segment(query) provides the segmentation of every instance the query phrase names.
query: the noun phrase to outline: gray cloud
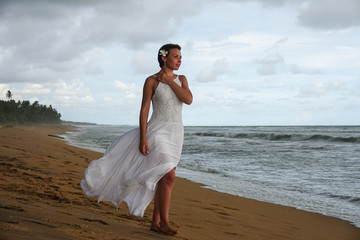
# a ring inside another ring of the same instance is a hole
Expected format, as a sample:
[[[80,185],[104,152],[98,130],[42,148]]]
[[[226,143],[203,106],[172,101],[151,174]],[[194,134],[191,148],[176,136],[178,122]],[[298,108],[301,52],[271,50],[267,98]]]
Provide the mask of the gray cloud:
[[[259,67],[257,71],[258,74],[263,75],[273,75],[277,74],[277,70],[278,66],[285,63],[284,58],[278,53],[271,53],[269,54],[268,54],[262,58],[255,59],[253,62],[259,65]]]
[[[223,58],[224,59],[219,59],[214,62],[212,66],[209,66],[203,69],[202,70],[198,76],[196,78],[198,81],[203,82],[209,82],[218,81],[220,76],[224,74],[228,73],[229,65],[229,64],[227,60]]]
[[[341,29],[360,25],[360,0],[345,0],[341,1],[335,0],[318,0],[316,1],[310,1],[306,2],[305,6],[300,12],[298,19],[301,24],[307,27],[318,29]]]
[[[97,74],[101,72],[101,67],[94,62],[90,64],[84,60],[94,48],[105,48],[113,44],[124,44],[133,49],[142,49],[147,43],[162,43],[173,36],[185,17],[197,14],[201,7],[202,1],[195,7],[188,7],[194,4],[189,0],[179,2],[174,0],[166,1],[153,0],[149,1],[136,0],[80,1],[47,1],[43,0],[31,1],[0,1],[0,73],[1,71],[0,82],[40,82],[58,79],[63,79],[84,74]],[[96,68],[93,72],[88,66]],[[176,11],[172,10],[176,4]]]
[[[257,0],[260,2],[266,7],[282,6],[287,1],[285,0]]]
[[[235,2],[257,2],[261,3],[264,8],[272,7],[295,6],[296,8],[300,7],[300,11],[298,16],[298,20],[300,24],[306,27],[317,29],[342,29],[346,28],[360,25],[360,0],[344,0],[340,1],[336,0],[318,0],[314,1],[302,0],[235,0],[228,0]]]
[[[303,1],[301,0],[227,0],[229,1],[238,3],[241,2],[257,2],[261,3],[264,7],[275,7],[282,6],[288,2],[292,3],[294,2]],[[216,1],[218,0],[214,0],[212,1]]]

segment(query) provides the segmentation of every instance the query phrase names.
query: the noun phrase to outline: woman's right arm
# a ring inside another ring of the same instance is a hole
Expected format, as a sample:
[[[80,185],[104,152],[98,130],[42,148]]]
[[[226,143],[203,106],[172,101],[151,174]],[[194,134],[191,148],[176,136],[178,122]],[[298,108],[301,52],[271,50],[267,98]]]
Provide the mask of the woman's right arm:
[[[142,154],[147,155],[149,152],[148,146],[146,138],[147,127],[147,123],[150,106],[151,100],[151,98],[153,94],[154,85],[154,81],[156,81],[154,77],[148,77],[145,82],[144,84],[143,91],[142,102],[140,112],[139,122],[140,130],[140,142],[139,149]]]

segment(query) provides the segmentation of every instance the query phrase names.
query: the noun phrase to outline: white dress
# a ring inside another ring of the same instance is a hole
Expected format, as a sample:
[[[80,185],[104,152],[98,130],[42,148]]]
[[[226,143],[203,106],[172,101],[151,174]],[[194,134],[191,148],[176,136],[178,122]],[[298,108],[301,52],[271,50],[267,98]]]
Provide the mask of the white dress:
[[[117,207],[123,200],[128,204],[130,214],[143,217],[145,210],[152,200],[156,191],[157,183],[165,174],[177,166],[182,150],[184,130],[182,122],[182,103],[168,85],[160,82],[152,98],[153,113],[147,127],[147,134],[146,136],[149,148],[149,154],[146,156],[140,153],[139,149],[140,137],[140,132],[139,128],[133,129],[121,136],[111,144],[105,152],[103,157],[97,160],[93,160],[85,171],[85,178],[81,182],[81,187],[88,197],[98,197],[98,202],[103,201],[108,201],[113,203]],[[176,77],[175,82],[181,86],[179,77]]]

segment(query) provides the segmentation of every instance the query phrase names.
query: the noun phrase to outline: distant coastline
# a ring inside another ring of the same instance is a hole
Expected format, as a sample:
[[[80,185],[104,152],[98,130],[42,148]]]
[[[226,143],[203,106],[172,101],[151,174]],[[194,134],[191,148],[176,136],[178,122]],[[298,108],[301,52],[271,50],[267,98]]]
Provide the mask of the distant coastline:
[[[96,126],[99,125],[95,123],[85,122],[70,121],[66,121],[62,120],[61,123],[63,125],[91,125]]]

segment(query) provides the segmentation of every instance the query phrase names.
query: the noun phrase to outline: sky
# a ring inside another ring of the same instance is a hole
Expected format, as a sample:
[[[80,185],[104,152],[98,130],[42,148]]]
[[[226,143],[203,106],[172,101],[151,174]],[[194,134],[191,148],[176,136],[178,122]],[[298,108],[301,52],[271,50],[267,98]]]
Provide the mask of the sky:
[[[29,100],[52,106],[62,115],[62,120],[118,125],[137,125],[144,81],[149,76],[159,71],[157,56],[158,49],[165,43],[178,43],[182,48],[182,65],[176,73],[187,77],[194,99],[190,106],[183,105],[183,125],[234,125],[238,126],[269,125],[360,125],[360,0],[354,0],[183,0],[117,0],[89,1],[1,0],[0,5],[0,100],[6,100],[6,92],[10,90],[15,101]]]

